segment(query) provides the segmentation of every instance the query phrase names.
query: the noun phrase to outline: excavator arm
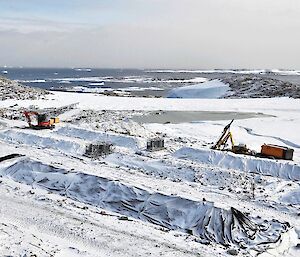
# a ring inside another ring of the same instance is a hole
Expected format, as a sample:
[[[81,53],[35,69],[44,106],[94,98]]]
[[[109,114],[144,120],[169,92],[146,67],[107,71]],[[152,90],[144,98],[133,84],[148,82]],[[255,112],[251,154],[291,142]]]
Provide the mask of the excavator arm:
[[[30,126],[32,126],[32,118],[30,117],[35,116],[37,118],[38,118],[38,114],[37,112],[29,111],[24,111],[24,114],[26,118],[27,122],[29,125]]]
[[[229,139],[230,139],[231,145],[231,151],[235,153],[244,154],[249,154],[250,152],[246,145],[240,144],[236,146],[235,146],[232,134],[230,130],[230,127],[232,123],[234,120],[232,120],[224,129],[221,136],[215,145],[212,146],[211,149],[218,150],[224,150]]]
[[[222,133],[220,138],[219,139],[216,144],[211,147],[213,149],[220,149],[223,145],[223,150],[225,146],[229,138],[230,138],[233,147],[234,144],[232,135],[230,131],[230,127],[234,120],[233,118],[230,123],[225,126]]]

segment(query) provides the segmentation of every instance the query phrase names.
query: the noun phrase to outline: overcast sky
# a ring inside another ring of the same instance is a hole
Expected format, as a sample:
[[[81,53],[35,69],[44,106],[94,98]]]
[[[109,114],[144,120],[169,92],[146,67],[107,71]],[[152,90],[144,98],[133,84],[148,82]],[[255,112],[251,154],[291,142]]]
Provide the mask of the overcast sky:
[[[275,68],[300,69],[300,0],[104,0],[0,0],[0,66],[69,67],[132,68],[159,68],[200,69],[223,68]]]

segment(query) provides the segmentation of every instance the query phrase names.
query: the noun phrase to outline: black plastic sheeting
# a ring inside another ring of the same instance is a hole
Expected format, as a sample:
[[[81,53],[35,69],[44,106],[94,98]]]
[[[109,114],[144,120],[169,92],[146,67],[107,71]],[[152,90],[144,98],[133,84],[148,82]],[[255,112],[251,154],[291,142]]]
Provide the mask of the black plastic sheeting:
[[[25,155],[17,154],[10,154],[2,157],[0,157],[0,162],[1,162],[12,159],[23,156]]]

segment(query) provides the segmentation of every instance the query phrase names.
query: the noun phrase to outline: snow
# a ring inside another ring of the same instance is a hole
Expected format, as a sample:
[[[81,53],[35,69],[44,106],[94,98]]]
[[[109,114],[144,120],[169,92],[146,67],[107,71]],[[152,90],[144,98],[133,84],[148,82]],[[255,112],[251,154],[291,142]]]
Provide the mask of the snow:
[[[61,121],[54,130],[40,130],[23,129],[24,121],[0,118],[0,157],[17,152],[26,156],[0,162],[0,256],[21,256],[33,254],[40,256],[146,256],[228,256],[227,249],[237,249],[239,256],[255,256],[258,251],[264,251],[264,256],[298,256],[299,231],[300,193],[299,171],[300,159],[300,136],[297,132],[300,125],[300,100],[284,98],[248,99],[170,99],[127,97],[112,97],[81,93],[56,92],[38,100],[6,100],[0,102],[1,112],[34,105],[40,108],[58,107],[79,102],[75,108],[60,115]],[[173,124],[139,124],[131,120],[132,116],[160,110],[177,111],[235,112],[263,114],[235,120],[231,129],[236,143],[246,143],[249,148],[258,151],[263,143],[271,143],[294,148],[294,161],[264,159],[210,150],[210,145],[217,140],[228,120],[202,120],[198,122]],[[115,146],[113,153],[97,160],[83,156],[86,144],[98,141],[112,142]],[[162,136],[165,140],[166,150],[149,153],[145,149],[146,140],[151,136]],[[252,229],[259,225],[261,229],[251,238]]]
[[[161,230],[154,226],[148,226],[146,231],[143,223],[134,220],[130,221],[125,221],[119,220],[120,216],[113,213],[102,211],[91,206],[84,208],[86,206],[77,202],[56,194],[50,194],[43,190],[34,189],[23,184],[15,183],[8,179],[3,178],[3,182],[0,188],[0,215],[1,219],[0,242],[0,256],[29,256],[35,254],[38,256],[86,256],[90,257],[99,256],[117,256],[121,255],[127,257],[149,255],[149,249],[151,249],[151,253],[158,256],[179,257],[183,255],[188,256],[194,256],[200,252],[203,256],[207,256],[200,246],[196,249],[192,242],[189,249],[182,248],[182,244],[183,240],[181,236],[175,237]],[[4,187],[4,183],[9,186]]]
[[[208,73],[206,74],[213,73],[220,73],[239,74],[264,74],[269,71],[264,69],[245,70],[238,70],[222,69],[204,70],[169,70],[165,69],[167,70],[147,70],[147,72],[153,73],[151,72],[158,73],[201,73]]]
[[[73,77],[63,78],[47,79],[47,81],[54,82],[62,83],[79,82],[89,82],[92,84],[99,84],[103,85],[107,82],[118,83],[140,83],[147,84],[160,83],[158,84],[164,83],[168,84],[169,83],[176,83],[174,84],[183,83],[199,83],[204,82],[208,79],[201,77],[197,77],[189,79],[171,79],[167,78],[157,79],[147,76],[126,76],[118,78],[106,76],[99,76],[101,77],[96,76],[90,77]],[[32,83],[37,82],[39,81],[33,80],[19,80],[19,82],[27,82]]]
[[[290,75],[299,76],[300,74],[300,70],[286,70],[272,69],[271,71],[276,74],[281,75],[292,76]]]
[[[61,139],[56,139],[47,137],[39,136],[27,133],[11,131],[12,130],[7,130],[5,131],[0,133],[0,139],[7,142],[11,142],[17,144],[24,144],[36,147],[40,147],[48,149],[49,148],[55,149],[64,152],[71,154],[83,154],[85,149],[85,146],[77,143],[73,141],[69,141]]]
[[[202,83],[190,86],[186,86],[173,89],[168,93],[167,97],[170,98],[221,98],[229,90],[229,86],[225,84],[218,80],[213,80]]]
[[[283,179],[295,181],[300,181],[300,166],[294,164],[289,162],[278,162],[274,160],[263,159],[261,158],[240,156],[229,152],[225,152],[212,150],[200,149],[187,148],[183,148],[175,152],[174,156],[178,158],[182,158],[191,160],[220,167],[221,168],[233,169],[238,170],[242,172],[252,172],[260,174],[265,175],[282,178]]]
[[[135,150],[137,149],[137,143],[134,138],[126,136],[113,135],[111,134],[92,131],[83,129],[68,127],[64,127],[56,131],[57,134],[66,136],[70,136],[95,142],[99,141],[103,141],[117,146],[131,148]]]
[[[289,115],[288,111],[297,112],[300,108],[300,102],[298,99],[282,98],[250,99],[201,99],[201,102],[197,99],[167,99],[159,98],[155,99],[151,98],[142,98],[136,97],[132,98],[95,95],[87,93],[79,93],[81,94],[66,92],[53,92],[53,95],[48,96],[49,101],[39,100],[6,100],[0,102],[0,108],[8,107],[16,104],[21,107],[28,107],[32,105],[42,108],[55,108],[75,103],[79,103],[79,108],[82,109],[107,110],[141,110],[146,111],[169,110],[176,110],[195,111],[199,110],[214,111],[234,111],[245,112],[258,111],[267,114],[276,114],[276,110],[283,112],[287,115]]]
[[[66,91],[73,92],[93,93],[115,92],[119,92],[117,91],[124,92],[142,91],[146,90],[144,89],[146,88],[136,87],[123,87],[119,88],[101,87],[96,87],[90,88],[92,87],[79,86],[75,86],[71,88],[67,88]],[[159,91],[163,90],[163,89],[156,87],[147,87],[146,89],[149,90],[154,90]],[[95,86],[96,83],[95,83],[91,86]],[[103,84],[104,86],[104,83]]]
[[[287,193],[281,197],[281,200],[288,203],[296,205],[300,205],[300,188],[298,188],[298,189]]]
[[[297,76],[300,75],[300,71],[298,70],[292,70],[272,69],[271,70],[265,69],[261,69],[245,70],[241,70],[219,69],[215,69],[211,70],[148,70],[145,72],[154,73],[199,73],[199,74],[203,73],[210,74],[210,73],[214,74],[218,73],[239,74],[262,74],[273,73],[277,75],[293,75]]]
[[[149,160],[149,158],[138,156],[130,156],[117,153],[119,154],[112,154],[106,157],[105,160],[106,162],[128,168],[141,170],[144,173],[150,174],[157,177],[170,179],[174,181],[179,181],[183,180],[192,182],[195,181],[195,170],[188,168],[177,167],[172,166],[168,163],[158,160]]]
[[[36,79],[34,80],[21,80],[23,81],[16,80],[16,81],[24,83],[46,83],[46,80],[44,79]]]

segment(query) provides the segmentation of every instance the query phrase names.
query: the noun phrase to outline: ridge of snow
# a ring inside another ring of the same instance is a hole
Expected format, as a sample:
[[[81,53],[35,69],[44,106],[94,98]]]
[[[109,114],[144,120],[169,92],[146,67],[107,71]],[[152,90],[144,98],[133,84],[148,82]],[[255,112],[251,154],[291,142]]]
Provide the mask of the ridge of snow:
[[[283,161],[279,162],[272,160],[247,156],[236,155],[232,153],[228,152],[214,150],[200,149],[191,148],[187,147],[183,147],[174,153],[174,157],[191,160],[224,168],[239,170],[243,172],[251,172],[258,173],[264,175],[268,175],[288,180],[296,181],[300,181],[300,166]]]

